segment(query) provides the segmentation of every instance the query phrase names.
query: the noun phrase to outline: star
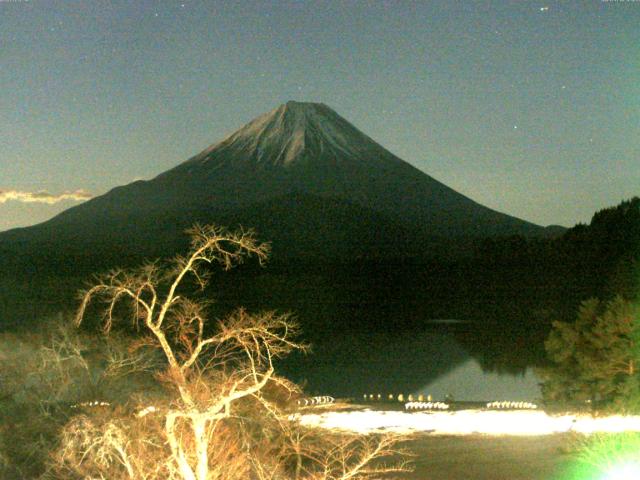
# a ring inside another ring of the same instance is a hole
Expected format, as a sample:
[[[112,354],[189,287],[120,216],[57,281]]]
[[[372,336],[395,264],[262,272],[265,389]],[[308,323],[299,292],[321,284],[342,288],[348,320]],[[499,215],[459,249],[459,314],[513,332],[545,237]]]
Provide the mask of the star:
[[[515,125],[513,126],[514,130],[517,130],[519,128],[517,127],[519,126]]]

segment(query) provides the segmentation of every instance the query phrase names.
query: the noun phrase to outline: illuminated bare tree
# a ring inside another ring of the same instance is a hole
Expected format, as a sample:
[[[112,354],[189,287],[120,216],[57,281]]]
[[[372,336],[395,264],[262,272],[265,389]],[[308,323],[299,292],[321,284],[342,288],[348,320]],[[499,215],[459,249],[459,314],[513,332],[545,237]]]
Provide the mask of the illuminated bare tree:
[[[192,236],[191,252],[188,257],[177,257],[167,272],[152,263],[134,272],[114,271],[99,279],[98,283],[85,292],[76,319],[77,324],[82,322],[89,302],[99,296],[107,305],[103,326],[106,333],[112,329],[117,305],[123,301],[132,308],[134,323],[142,322],[151,335],[147,343],[160,346],[169,366],[164,377],[179,392],[179,402],[165,413],[165,432],[171,451],[171,459],[184,479],[206,480],[209,475],[209,445],[211,433],[218,421],[232,415],[232,403],[244,397],[258,394],[274,376],[273,359],[301,346],[292,340],[297,329],[287,316],[270,313],[253,316],[241,309],[224,322],[219,322],[217,334],[205,336],[205,314],[203,305],[179,294],[179,290],[187,275],[191,275],[202,288],[206,285],[208,274],[201,266],[217,262],[227,270],[253,254],[261,263],[267,258],[268,244],[256,242],[251,231],[231,233],[219,228],[208,226],[196,226],[189,232]],[[187,443],[183,438],[184,423],[190,426],[191,440]],[[205,371],[201,361],[208,350],[213,352]],[[213,371],[221,377],[210,383],[207,373]]]
[[[192,237],[190,253],[185,257],[176,257],[167,269],[154,262],[134,271],[116,270],[98,278],[96,284],[84,292],[75,322],[79,325],[87,318],[89,304],[96,299],[104,302],[102,329],[108,334],[119,317],[129,317],[147,333],[137,345],[158,347],[166,359],[167,367],[158,377],[177,393],[163,405],[141,405],[134,420],[109,419],[105,421],[82,417],[69,424],[63,435],[64,446],[58,453],[57,462],[78,477],[94,476],[94,471],[76,465],[92,457],[100,475],[118,475],[124,478],[201,480],[255,478],[337,479],[366,478],[381,471],[393,472],[395,467],[365,468],[372,460],[390,454],[390,437],[356,443],[351,438],[342,443],[324,444],[325,452],[318,451],[322,442],[306,445],[294,441],[295,422],[267,392],[279,392],[280,397],[290,397],[298,392],[298,387],[275,373],[273,360],[305,346],[295,341],[299,329],[289,316],[268,312],[253,315],[241,308],[214,325],[207,325],[207,306],[205,302],[191,300],[184,294],[191,281],[204,289],[209,278],[209,264],[220,264],[226,271],[251,256],[263,264],[269,252],[268,244],[257,242],[251,231],[232,232],[212,226],[196,226],[189,231]],[[147,418],[164,418],[161,429],[165,445],[134,439],[129,435],[151,428]],[[164,460],[157,456],[166,449]]]

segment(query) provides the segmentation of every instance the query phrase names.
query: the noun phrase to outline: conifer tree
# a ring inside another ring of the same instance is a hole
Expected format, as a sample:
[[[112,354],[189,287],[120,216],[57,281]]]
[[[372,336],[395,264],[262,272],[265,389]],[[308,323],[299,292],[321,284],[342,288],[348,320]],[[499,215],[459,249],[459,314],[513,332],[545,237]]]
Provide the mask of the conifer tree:
[[[606,302],[593,298],[585,301],[581,304],[575,323],[554,322],[552,330],[544,345],[551,364],[540,371],[543,382],[543,395],[547,401],[576,405],[584,405],[590,403],[594,408],[615,406],[636,410],[640,404],[639,374],[640,370],[640,331],[638,309],[632,304],[618,295],[612,301]]]

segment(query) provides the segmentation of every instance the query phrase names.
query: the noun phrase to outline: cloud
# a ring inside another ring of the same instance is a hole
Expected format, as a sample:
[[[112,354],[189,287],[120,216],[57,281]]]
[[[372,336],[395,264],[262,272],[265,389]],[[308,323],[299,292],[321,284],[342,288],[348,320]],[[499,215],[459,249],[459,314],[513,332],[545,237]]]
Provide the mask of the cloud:
[[[84,201],[94,197],[90,193],[84,190],[77,190],[73,192],[68,191],[57,195],[44,191],[30,192],[11,190],[0,190],[0,205],[11,200],[26,203],[42,203],[51,205],[65,200],[80,201]]]

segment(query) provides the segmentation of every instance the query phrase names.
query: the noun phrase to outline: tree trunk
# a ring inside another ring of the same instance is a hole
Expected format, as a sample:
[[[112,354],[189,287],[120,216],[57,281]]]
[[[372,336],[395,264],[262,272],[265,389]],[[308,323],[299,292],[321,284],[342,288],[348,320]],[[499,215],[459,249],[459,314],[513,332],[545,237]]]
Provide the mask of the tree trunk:
[[[192,418],[193,431],[196,445],[196,455],[197,459],[196,474],[197,480],[206,480],[209,472],[208,457],[208,439],[206,429],[207,420],[206,417],[197,416]]]
[[[175,428],[176,416],[171,413],[167,415],[166,420],[165,429],[174,460],[175,460],[183,480],[197,480],[192,468],[187,460],[176,434]]]

